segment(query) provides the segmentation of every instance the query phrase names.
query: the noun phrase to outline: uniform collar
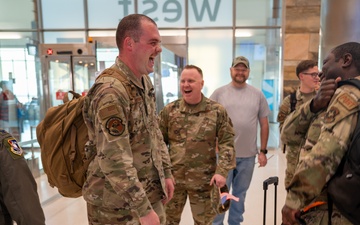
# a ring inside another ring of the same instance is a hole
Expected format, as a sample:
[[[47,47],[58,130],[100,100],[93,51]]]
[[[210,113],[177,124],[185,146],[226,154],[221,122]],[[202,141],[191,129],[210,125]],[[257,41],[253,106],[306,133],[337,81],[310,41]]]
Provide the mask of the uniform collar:
[[[208,100],[202,93],[201,95],[201,100],[198,104],[194,105],[190,105],[185,102],[183,98],[180,101],[179,108],[181,113],[182,112],[193,113],[197,113],[209,110]]]
[[[127,65],[117,57],[116,60],[115,64],[112,67],[112,68],[117,69],[121,71],[127,76],[130,81],[138,87],[142,89],[144,89],[144,85],[142,83],[143,77],[140,78],[142,79],[137,78]],[[141,75],[144,76],[149,76],[147,75]]]

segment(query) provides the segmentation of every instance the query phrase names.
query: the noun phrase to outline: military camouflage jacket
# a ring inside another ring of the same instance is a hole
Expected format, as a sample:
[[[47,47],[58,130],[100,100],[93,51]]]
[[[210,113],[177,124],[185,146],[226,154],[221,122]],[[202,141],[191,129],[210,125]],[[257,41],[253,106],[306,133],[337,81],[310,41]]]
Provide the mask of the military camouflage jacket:
[[[279,128],[281,132],[282,128],[284,122],[286,118],[291,112],[291,106],[290,99],[290,95],[289,95],[284,98],[282,103],[279,108],[279,112],[277,117],[277,121],[279,124]],[[312,99],[316,94],[315,90],[314,92],[303,94],[305,93],[300,92],[300,91],[299,87],[296,91],[296,103],[295,108],[299,108],[299,106],[308,101]]]
[[[89,136],[94,138],[97,151],[97,155],[88,168],[87,179],[83,187],[83,197],[90,204],[116,210],[134,210],[140,217],[146,215],[152,209],[151,205],[165,197],[165,178],[171,178],[171,165],[169,155],[157,122],[154,89],[149,77],[145,74],[140,81],[124,63],[117,59],[116,65],[111,66],[112,70],[105,70],[106,73],[124,73],[127,82],[121,82],[118,78],[100,76],[96,81],[93,88],[100,84],[100,89],[93,94],[91,89],[85,101],[83,111],[84,118],[89,129]]]
[[[357,122],[357,116],[359,108],[360,92],[356,87],[349,85],[344,85],[337,89],[326,111],[315,114],[310,111],[310,101],[305,103],[288,118],[285,122],[281,136],[281,140],[286,144],[291,144],[300,143],[305,134],[306,141],[302,145],[299,160],[294,176],[288,187],[288,193],[286,199],[286,205],[294,209],[299,209],[307,205],[321,194],[327,182],[335,172],[347,150],[349,143]]]
[[[202,101],[195,106],[191,106],[185,103],[183,99],[179,99],[167,105],[159,114],[160,120],[160,128],[163,134],[165,142],[168,143],[171,160],[173,167],[173,174],[177,182],[184,182],[188,185],[209,185],[210,180],[215,173],[227,177],[228,171],[235,167],[234,136],[234,132],[230,118],[227,114],[225,108],[218,103],[202,96]],[[216,163],[216,138],[218,138],[218,166]]]
[[[285,186],[286,188],[289,184],[291,179],[292,179],[298,160],[300,150],[299,147],[300,147],[298,142],[294,145],[289,144],[282,146],[286,148],[286,153],[287,165],[285,173]],[[291,113],[290,96],[291,95],[287,95],[284,99],[279,109],[277,120],[279,122],[279,126],[280,132],[281,132],[283,124],[288,115]],[[296,92],[296,102],[295,109],[297,109],[304,103],[310,100],[317,94],[314,92],[305,94],[301,92],[300,91],[299,87]]]

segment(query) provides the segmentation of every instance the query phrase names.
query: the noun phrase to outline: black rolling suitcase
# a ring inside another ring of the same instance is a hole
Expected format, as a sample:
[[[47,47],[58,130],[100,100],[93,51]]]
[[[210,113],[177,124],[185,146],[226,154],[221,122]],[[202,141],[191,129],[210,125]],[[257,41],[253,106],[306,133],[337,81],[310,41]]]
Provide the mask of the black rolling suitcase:
[[[275,177],[270,177],[263,182],[264,197],[264,201],[263,218],[263,225],[267,224],[266,223],[266,201],[267,195],[266,197],[268,187],[269,185],[274,184],[275,195],[274,196],[274,224],[276,225],[276,216],[277,210],[276,212],[277,202],[277,190],[278,180],[279,180],[277,176],[273,176]]]

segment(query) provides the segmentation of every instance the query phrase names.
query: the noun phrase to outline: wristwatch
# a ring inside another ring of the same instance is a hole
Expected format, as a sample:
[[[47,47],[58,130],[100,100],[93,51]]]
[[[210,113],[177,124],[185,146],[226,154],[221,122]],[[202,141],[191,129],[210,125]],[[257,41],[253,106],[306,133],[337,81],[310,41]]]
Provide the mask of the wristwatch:
[[[266,149],[261,149],[260,152],[261,153],[267,154],[268,152],[268,150]]]

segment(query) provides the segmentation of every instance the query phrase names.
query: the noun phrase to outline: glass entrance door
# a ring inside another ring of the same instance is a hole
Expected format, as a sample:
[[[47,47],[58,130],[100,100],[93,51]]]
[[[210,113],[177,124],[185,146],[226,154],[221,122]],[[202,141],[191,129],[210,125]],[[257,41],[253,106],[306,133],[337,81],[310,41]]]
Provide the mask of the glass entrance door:
[[[90,87],[94,84],[96,71],[96,58],[93,56],[75,56],[73,57],[72,58],[72,69],[73,67],[72,75],[73,73],[72,79],[73,77],[72,84],[73,82],[72,90],[73,90],[78,93],[84,95],[82,96],[86,95]]]
[[[63,102],[63,98],[68,91],[74,91],[85,96],[89,89],[94,82],[96,70],[96,51],[94,43],[87,43],[85,44],[41,44],[40,47],[43,83],[42,106],[41,105],[42,118],[48,108],[64,103]],[[71,93],[69,98],[72,98]]]
[[[187,54],[186,39],[184,35],[172,36],[167,36],[163,35],[162,38],[162,51],[160,56],[157,61],[154,69],[154,73],[150,74],[150,76],[153,80],[156,92],[156,97],[157,109],[158,113],[164,106],[173,101],[181,97],[179,86],[180,75],[184,66],[186,65],[187,61]]]
[[[95,68],[96,62],[96,58],[93,56],[61,56],[47,56],[45,59],[43,64],[47,83],[45,83],[44,88],[45,97],[47,104],[47,108],[59,105],[63,103],[63,99],[66,92],[72,90],[80,94],[85,95],[91,86],[94,82],[96,69]]]
[[[164,106],[173,101],[178,99],[180,97],[179,82],[180,74],[183,68],[186,61],[185,57],[180,56],[166,47],[162,45],[162,51],[161,56],[157,58],[155,67],[154,72],[150,74],[150,78],[151,78],[155,87],[157,111],[159,112]]]

